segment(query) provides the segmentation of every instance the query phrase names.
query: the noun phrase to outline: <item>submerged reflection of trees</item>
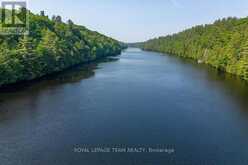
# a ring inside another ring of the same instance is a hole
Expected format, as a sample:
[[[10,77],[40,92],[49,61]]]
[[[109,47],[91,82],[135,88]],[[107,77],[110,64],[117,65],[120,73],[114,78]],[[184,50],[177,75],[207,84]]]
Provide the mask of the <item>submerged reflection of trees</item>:
[[[84,79],[92,78],[95,74],[95,70],[98,69],[98,64],[101,63],[105,63],[118,61],[120,59],[117,57],[108,57],[106,58],[100,59],[94,62],[87,64],[78,65],[61,72],[46,76],[39,79],[34,80],[26,82],[22,82],[17,84],[14,84],[0,88],[0,97],[1,99],[1,95],[8,93],[13,93],[26,90],[26,89],[31,88],[36,88],[36,89],[40,88],[41,90],[47,87],[62,85],[68,83],[76,83]]]
[[[240,78],[236,76],[219,70],[205,64],[200,64],[200,65],[195,62],[193,62],[191,61],[190,63],[199,70],[201,70],[204,72],[206,72],[206,77],[209,81],[207,82],[212,83],[216,82],[218,84],[218,88],[221,88],[222,91],[226,93],[225,94],[229,96],[236,102],[237,102],[240,108],[241,111],[242,109],[242,113],[246,114],[248,118],[248,83]]]
[[[206,64],[199,64],[194,60],[190,59],[186,59],[175,56],[171,56],[169,57],[175,60],[180,64],[185,65],[191,65],[193,70],[199,70],[201,74],[205,76],[204,79],[208,80],[203,82],[205,82],[209,85],[209,89],[210,89],[214,90],[213,83],[215,87],[219,89],[233,100],[237,103],[238,106],[241,113],[248,118],[248,83],[240,78],[236,76],[219,70]]]
[[[36,103],[38,99],[42,94],[43,92],[47,92],[52,91],[55,89],[63,88],[64,84],[72,84],[77,83],[83,80],[91,78],[95,76],[95,70],[98,69],[98,63],[105,63],[114,62],[120,59],[116,57],[110,57],[112,58],[107,58],[96,61],[88,64],[84,64],[73,67],[64,71],[35,80],[21,83],[5,87],[0,89],[0,121],[7,117],[9,119],[19,115],[10,115],[19,113],[18,108],[10,111],[8,105],[15,103],[16,101],[18,105],[20,100],[26,100],[27,104],[31,106],[32,113],[34,113],[34,108],[35,110],[37,105]]]
[[[46,76],[36,80],[21,83],[8,86],[7,86],[0,88],[0,104],[6,101],[7,100],[9,100],[27,95],[33,95],[34,93],[41,92],[48,88],[59,88],[57,87],[62,86],[65,84],[70,84],[77,83],[85,79],[88,79],[95,76],[95,70],[98,69],[98,64],[101,63],[106,63],[118,61],[120,59],[117,57],[109,57],[107,58],[101,59],[91,63],[75,66],[62,72],[58,72],[58,73]]]
[[[91,64],[83,65],[79,65],[69,69],[62,72],[58,72],[58,73],[46,76],[39,79],[34,80],[10,85],[0,88],[0,96],[4,94],[13,93],[14,93],[26,90],[30,88],[34,88],[35,87],[44,89],[46,86],[50,86],[61,85],[65,83],[74,83],[80,81],[80,80],[89,78],[95,75],[94,71],[97,67],[97,64],[93,63]]]

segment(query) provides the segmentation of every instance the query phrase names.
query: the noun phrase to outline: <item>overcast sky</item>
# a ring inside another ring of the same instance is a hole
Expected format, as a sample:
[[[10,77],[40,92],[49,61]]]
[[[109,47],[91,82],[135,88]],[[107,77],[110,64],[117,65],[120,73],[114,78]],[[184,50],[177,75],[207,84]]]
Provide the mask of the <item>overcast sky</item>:
[[[44,9],[49,16],[54,14],[62,16],[65,21],[70,18],[76,23],[83,25],[93,30],[95,30],[112,37],[121,41],[130,42],[144,41],[148,39],[177,32],[195,25],[201,24],[210,23],[217,19],[230,16],[243,17],[248,16],[248,0],[28,0],[29,8],[36,13]]]

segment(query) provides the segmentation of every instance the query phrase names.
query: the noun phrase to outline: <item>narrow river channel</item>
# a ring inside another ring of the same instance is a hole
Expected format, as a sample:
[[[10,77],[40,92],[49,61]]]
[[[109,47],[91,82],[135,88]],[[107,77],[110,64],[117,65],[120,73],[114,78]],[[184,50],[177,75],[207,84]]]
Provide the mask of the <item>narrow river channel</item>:
[[[82,67],[77,67],[55,76],[50,76],[43,80],[9,91],[1,91],[0,96],[0,165],[7,165],[107,165],[158,165],[162,164],[185,165],[197,164],[240,165],[248,164],[248,84],[230,75],[221,73],[206,65],[199,65],[191,61],[157,53],[142,51],[138,49],[127,49],[118,57],[96,64],[92,64]]]

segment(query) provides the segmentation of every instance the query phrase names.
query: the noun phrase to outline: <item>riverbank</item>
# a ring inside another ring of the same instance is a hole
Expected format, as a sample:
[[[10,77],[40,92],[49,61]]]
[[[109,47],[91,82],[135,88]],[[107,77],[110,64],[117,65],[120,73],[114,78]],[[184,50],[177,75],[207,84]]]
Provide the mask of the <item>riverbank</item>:
[[[59,165],[78,164],[99,164],[103,165],[116,164],[120,165],[137,164],[155,164],[165,164],[169,162],[174,165],[181,165],[186,162],[190,164],[207,164],[244,165],[248,160],[248,149],[246,145],[248,137],[248,108],[248,85],[241,81],[224,74],[219,75],[216,70],[205,65],[198,65],[194,62],[173,56],[163,56],[159,53],[128,49],[114,61],[101,63],[92,66],[76,69],[63,73],[59,76],[33,84],[29,87],[14,92],[4,93],[0,92],[0,133],[1,141],[0,146],[1,150],[0,159],[1,164],[12,165],[42,164],[47,165]],[[172,149],[176,152],[154,153],[150,152],[136,153],[83,153],[74,152],[74,148],[94,148],[92,147],[131,148],[145,148]]]
[[[0,86],[0,92],[4,93],[15,92],[31,86],[42,82],[43,81],[52,80],[58,78],[60,78],[59,79],[65,75],[69,75],[67,76],[70,77],[78,76],[78,74],[82,74],[82,72],[87,72],[92,73],[88,71],[90,70],[93,71],[97,66],[98,64],[106,62],[112,62],[118,60],[118,58],[116,58],[120,55],[115,55],[117,56],[110,56],[102,58],[97,59],[93,61],[90,61],[78,64],[70,67],[63,70],[59,71],[49,74],[45,75],[41,77],[30,80],[22,81],[10,84],[7,84]],[[86,73],[88,74],[83,74],[83,78],[89,77],[93,75]],[[75,71],[78,70],[78,73]],[[75,74],[76,72],[76,76]]]
[[[91,62],[104,57],[117,55],[121,53],[124,45],[118,41],[94,31],[89,30],[83,26],[74,24],[70,19],[65,24],[60,16],[55,16],[51,19],[43,13],[40,15],[29,13],[29,25],[30,23],[29,35],[11,35],[7,36],[1,35],[0,38],[0,86],[38,79],[44,76],[56,73],[77,65],[79,64]]]
[[[192,62],[193,62],[200,65],[201,64],[209,66],[215,69],[219,72],[221,73],[228,74],[233,77],[235,77],[246,83],[248,83],[248,79],[245,78],[235,73],[233,73],[229,71],[222,68],[219,68],[215,66],[215,65],[205,61],[204,60],[191,57],[187,57],[179,55],[171,54],[164,52],[163,52],[152,50],[141,49],[144,51],[153,52],[160,53],[165,56],[167,55],[172,56],[178,57],[179,58],[188,60],[192,60]]]
[[[179,33],[158,38],[149,40],[141,45],[144,50],[154,51],[178,56],[193,59],[200,63],[204,63],[212,66],[218,69],[235,75],[240,77],[246,81],[248,81],[248,35],[247,31],[248,23],[248,17],[244,18],[227,18],[220,20],[215,21],[213,24],[195,26],[195,27],[185,30]]]

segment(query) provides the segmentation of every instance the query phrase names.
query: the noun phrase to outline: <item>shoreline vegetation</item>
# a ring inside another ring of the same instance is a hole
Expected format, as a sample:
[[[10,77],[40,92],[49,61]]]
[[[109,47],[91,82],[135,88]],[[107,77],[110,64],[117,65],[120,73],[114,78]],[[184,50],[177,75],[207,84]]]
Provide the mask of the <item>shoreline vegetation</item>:
[[[77,25],[70,20],[68,20],[65,24],[60,16],[53,16],[51,20],[47,15],[46,17],[44,10],[39,14],[34,14],[30,12],[29,17],[29,35],[0,35],[0,87],[41,78],[47,75],[53,74],[67,69],[80,64],[87,63],[109,56],[115,56],[120,54],[125,47],[123,43],[94,31],[89,30],[83,26]]]
[[[227,72],[240,77],[244,80],[248,82],[248,17],[242,18],[229,17],[224,19],[215,21],[213,24],[201,25],[197,26],[175,34],[157,38],[149,40],[143,43],[131,44],[141,48],[144,50],[170,54],[195,60],[199,63],[202,63],[210,65],[222,71]]]
[[[60,80],[64,81],[64,78],[68,79],[70,81],[71,78],[72,80],[74,76],[80,74],[80,80],[82,79],[86,79],[92,75],[94,75],[94,70],[97,69],[98,64],[106,62],[110,62],[117,61],[119,55],[113,55],[115,56],[110,56],[96,59],[96,60],[91,61],[77,64],[59,71],[48,74],[41,77],[30,80],[25,80],[17,82],[11,84],[7,84],[0,86],[0,93],[4,93],[13,92],[24,89],[24,88],[32,86],[43,82],[49,80],[47,81],[53,80],[55,79],[60,81],[61,82]],[[91,71],[88,73],[86,72]],[[63,77],[66,76],[68,77]]]

